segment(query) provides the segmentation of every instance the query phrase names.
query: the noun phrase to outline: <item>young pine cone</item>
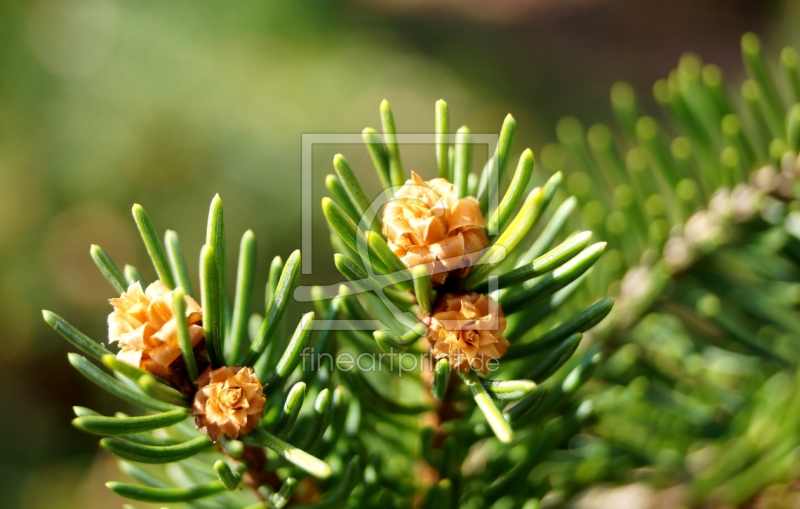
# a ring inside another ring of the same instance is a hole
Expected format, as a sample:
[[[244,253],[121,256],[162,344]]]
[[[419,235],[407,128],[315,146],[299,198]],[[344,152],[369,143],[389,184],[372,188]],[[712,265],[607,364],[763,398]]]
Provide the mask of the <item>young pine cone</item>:
[[[172,308],[172,292],[158,279],[143,291],[139,282],[135,282],[118,298],[108,300],[115,309],[108,317],[109,341],[119,343],[120,350],[117,355],[121,361],[163,377],[170,374],[170,364],[178,358],[181,354],[177,336],[177,327]],[[200,324],[202,317],[201,308],[195,300],[186,295],[186,313],[192,345],[196,346],[204,337],[204,330]]]
[[[224,367],[215,370],[207,369],[197,380],[198,389],[193,404],[193,415],[198,429],[204,429],[211,440],[217,442],[222,435],[235,439],[245,435],[257,427],[264,410],[266,399],[263,393],[263,388],[252,369],[248,367]]]
[[[488,246],[488,239],[484,230],[485,222],[477,200],[472,197],[458,198],[454,186],[445,179],[439,177],[427,182],[414,172],[411,177],[385,206],[383,216],[383,232],[391,249],[409,268],[425,263],[433,283],[442,284],[450,271],[457,271],[458,275],[464,276],[480,255],[481,251]]]
[[[485,374],[489,371],[491,360],[501,358],[506,352],[510,343],[502,335],[506,327],[506,319],[500,306],[486,295],[473,292],[466,294],[449,294],[444,296],[432,315],[427,337],[431,345],[432,353],[435,359],[448,358],[452,368],[466,373],[472,369]]]

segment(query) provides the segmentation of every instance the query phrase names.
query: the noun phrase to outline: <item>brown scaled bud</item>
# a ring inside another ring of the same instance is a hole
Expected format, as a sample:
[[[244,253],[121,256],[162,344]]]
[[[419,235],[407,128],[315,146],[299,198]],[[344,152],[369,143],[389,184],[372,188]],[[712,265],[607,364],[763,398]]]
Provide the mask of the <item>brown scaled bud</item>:
[[[431,316],[431,322],[427,337],[431,345],[432,356],[436,359],[447,358],[452,368],[466,373],[472,369],[485,374],[489,371],[491,359],[500,359],[506,352],[510,343],[503,336],[506,326],[506,319],[500,305],[485,295],[473,292],[466,294],[446,294]]]
[[[263,393],[263,388],[252,369],[248,367],[222,367],[215,370],[207,369],[197,380],[198,389],[193,404],[193,413],[198,430],[203,428],[212,441],[216,442],[224,435],[233,440],[247,434],[257,427],[264,410],[266,399]]]
[[[120,350],[117,355],[121,361],[163,377],[170,374],[170,364],[178,358],[181,354],[177,336],[177,326],[172,307],[172,292],[158,279],[143,291],[139,282],[135,282],[118,298],[108,300],[115,309],[108,317],[109,341],[119,343]],[[204,338],[204,331],[200,323],[202,319],[201,308],[195,300],[186,295],[186,313],[192,346],[196,346]]]
[[[409,268],[425,263],[433,283],[442,284],[450,271],[457,271],[458,275],[465,276],[480,255],[481,251],[489,245],[485,230],[485,221],[478,202],[474,197],[458,198],[454,186],[445,179],[439,177],[427,182],[414,172],[411,177],[397,192],[392,200],[385,205],[383,216],[383,232],[391,249]]]

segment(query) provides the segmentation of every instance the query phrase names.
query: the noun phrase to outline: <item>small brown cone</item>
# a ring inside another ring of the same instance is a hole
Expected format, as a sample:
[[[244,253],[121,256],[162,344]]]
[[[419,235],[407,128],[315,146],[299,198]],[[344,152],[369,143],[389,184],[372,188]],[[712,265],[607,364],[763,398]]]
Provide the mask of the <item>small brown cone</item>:
[[[489,245],[485,230],[485,221],[477,200],[472,197],[458,198],[454,186],[445,179],[439,177],[427,182],[414,172],[411,177],[397,192],[393,200],[386,204],[383,214],[383,232],[391,249],[409,268],[422,264],[426,265],[434,283],[442,284],[450,272],[455,271],[461,276],[465,276],[479,256],[481,251]]]
[[[134,282],[120,297],[108,300],[115,309],[108,317],[109,341],[118,343],[120,348],[117,357],[124,362],[162,377],[170,375],[170,366],[181,354],[177,336],[177,326],[172,307],[172,292],[158,279],[143,291],[139,282]],[[204,337],[204,331],[200,323],[202,319],[202,310],[196,301],[189,296],[185,296],[186,314],[192,346],[196,346]]]
[[[198,389],[192,407],[198,429],[204,429],[211,440],[217,442],[222,435],[235,439],[245,435],[257,427],[264,410],[266,399],[263,393],[263,388],[252,369],[248,367],[222,367],[215,370],[207,369],[197,380]]]
[[[427,338],[431,345],[432,353],[435,359],[448,358],[452,368],[466,373],[472,369],[485,374],[489,371],[491,359],[500,359],[506,352],[510,343],[502,335],[506,327],[506,320],[500,305],[485,295],[473,292],[466,294],[446,294],[431,316],[431,322]]]

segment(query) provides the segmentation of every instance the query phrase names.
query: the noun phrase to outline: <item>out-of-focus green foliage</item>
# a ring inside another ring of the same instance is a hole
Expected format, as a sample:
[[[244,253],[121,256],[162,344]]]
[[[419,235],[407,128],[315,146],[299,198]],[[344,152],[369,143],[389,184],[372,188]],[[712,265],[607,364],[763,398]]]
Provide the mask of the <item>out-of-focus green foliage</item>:
[[[671,125],[664,126],[640,112],[632,89],[625,83],[615,84],[610,94],[620,133],[598,123],[585,132],[576,118],[564,118],[557,127],[559,143],[546,146],[541,157],[550,169],[568,172],[567,183],[580,199],[584,220],[608,239],[612,251],[589,285],[591,291],[617,295],[616,309],[595,333],[609,357],[584,395],[596,404],[597,423],[584,434],[575,457],[537,465],[532,473],[542,487],[567,498],[602,480],[618,482],[644,481],[657,488],[677,486],[679,504],[740,504],[783,497],[781,504],[790,503],[786,486],[796,478],[798,398],[796,372],[798,321],[797,176],[800,169],[797,134],[800,126],[797,52],[785,47],[774,72],[757,36],[749,32],[741,40],[742,57],[748,76],[738,94],[724,87],[720,69],[688,53],[681,58],[678,68],[654,85],[653,94]]]

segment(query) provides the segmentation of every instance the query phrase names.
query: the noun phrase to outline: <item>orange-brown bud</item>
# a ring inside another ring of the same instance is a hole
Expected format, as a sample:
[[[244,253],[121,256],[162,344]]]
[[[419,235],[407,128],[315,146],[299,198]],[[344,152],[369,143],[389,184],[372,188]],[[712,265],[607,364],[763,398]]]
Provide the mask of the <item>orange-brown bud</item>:
[[[449,272],[456,271],[461,276],[465,275],[480,255],[481,251],[489,245],[485,230],[485,221],[477,200],[472,197],[458,198],[454,186],[445,179],[439,177],[427,182],[414,172],[411,177],[397,192],[393,200],[386,204],[383,214],[383,232],[391,249],[409,268],[422,264],[426,265],[434,283],[443,284]]]
[[[248,367],[222,367],[215,370],[207,369],[197,380],[198,389],[193,404],[193,413],[198,429],[204,429],[211,440],[215,442],[223,435],[235,439],[245,435],[257,427],[264,410],[266,399],[263,393],[263,388],[252,369]]]
[[[120,348],[117,357],[122,361],[160,376],[167,376],[170,372],[170,364],[181,355],[177,337],[177,327],[172,307],[172,292],[158,279],[143,291],[139,282],[135,282],[118,298],[108,300],[115,309],[108,317],[109,341],[118,343]],[[198,302],[186,295],[186,313],[192,345],[196,345],[204,338],[204,330],[199,324],[202,319],[202,312]]]
[[[506,320],[500,305],[485,295],[473,292],[466,294],[446,294],[431,316],[428,337],[433,355],[435,359],[448,358],[452,368],[466,373],[472,369],[485,374],[489,371],[491,360],[501,358],[506,352],[510,343],[502,336],[506,326]]]

